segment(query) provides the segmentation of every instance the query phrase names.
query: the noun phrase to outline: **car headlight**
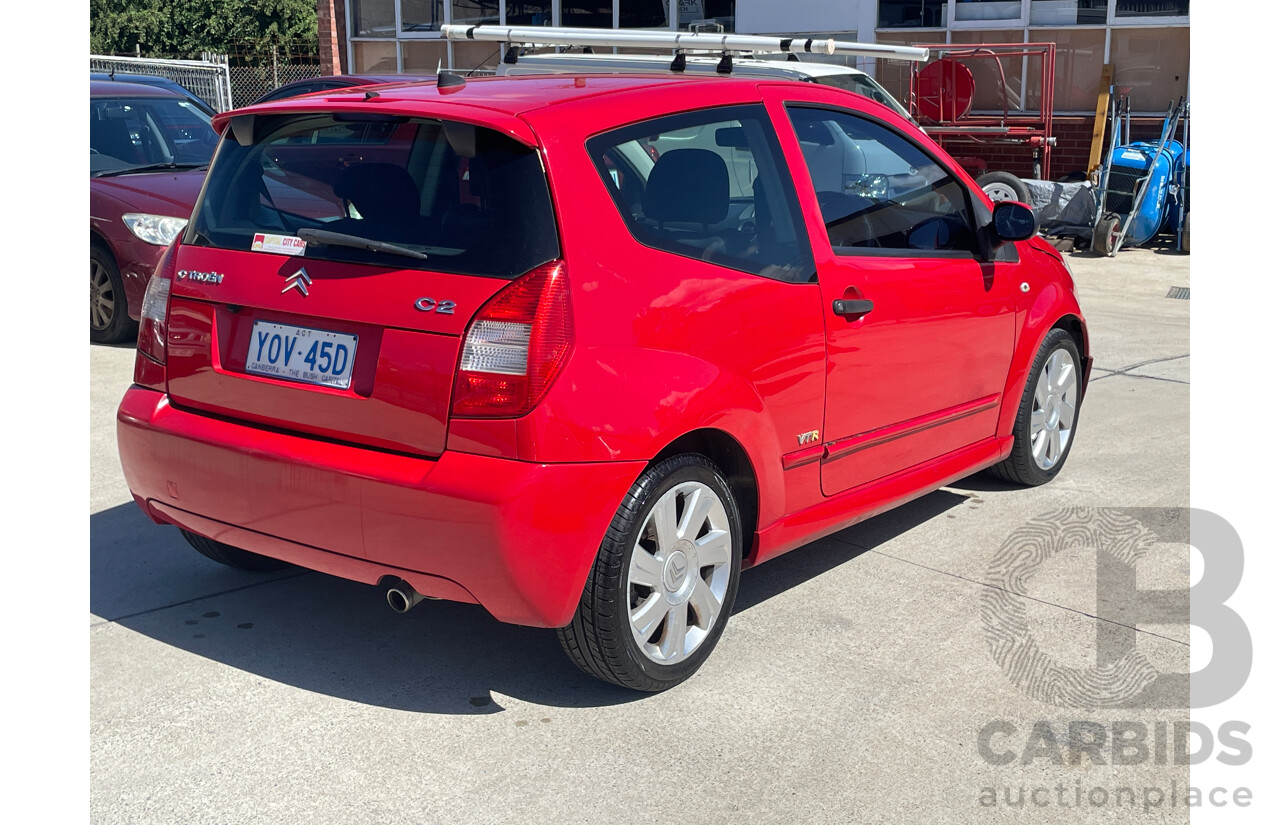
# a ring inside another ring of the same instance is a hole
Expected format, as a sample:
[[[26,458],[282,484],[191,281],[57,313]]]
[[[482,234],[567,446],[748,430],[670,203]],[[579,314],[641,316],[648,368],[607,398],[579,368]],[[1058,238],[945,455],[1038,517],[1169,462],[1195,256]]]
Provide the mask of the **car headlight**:
[[[185,227],[189,219],[184,218],[138,213],[130,213],[122,216],[123,221],[132,233],[141,240],[148,243],[161,246],[168,246]]]

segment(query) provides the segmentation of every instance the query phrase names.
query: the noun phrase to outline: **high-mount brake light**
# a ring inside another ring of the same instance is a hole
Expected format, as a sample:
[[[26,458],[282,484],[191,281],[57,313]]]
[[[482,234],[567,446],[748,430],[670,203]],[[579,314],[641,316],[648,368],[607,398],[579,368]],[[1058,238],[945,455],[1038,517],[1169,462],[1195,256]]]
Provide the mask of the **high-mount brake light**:
[[[539,402],[561,371],[573,344],[573,328],[567,273],[564,262],[556,261],[541,266],[514,281],[497,294],[480,310],[467,328],[454,389],[451,415],[459,417],[518,417],[528,412]]]
[[[177,268],[178,249],[181,242],[180,236],[170,244],[161,258],[145,291],[142,305],[137,350],[140,356],[144,356],[161,365],[165,365],[167,350],[166,342],[168,309],[171,285]]]
[[[701,32],[697,33],[643,30],[609,30],[569,27],[517,27],[494,25],[477,25],[449,24],[441,27],[441,34],[449,40],[467,40],[543,46],[571,46],[612,47],[747,54],[790,53],[808,52],[828,55],[837,54],[919,62],[927,61],[929,55],[928,49],[922,48],[809,38],[744,35]]]

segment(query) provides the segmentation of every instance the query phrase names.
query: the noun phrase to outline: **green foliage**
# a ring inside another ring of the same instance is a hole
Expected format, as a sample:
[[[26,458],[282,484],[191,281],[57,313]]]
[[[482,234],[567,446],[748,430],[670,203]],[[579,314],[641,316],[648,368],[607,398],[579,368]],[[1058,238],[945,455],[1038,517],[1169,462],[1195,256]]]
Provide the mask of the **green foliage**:
[[[310,45],[314,53],[317,37],[316,0],[90,0],[90,51],[96,54],[132,54],[139,43],[143,56],[172,57],[198,57],[201,52],[270,54],[272,44],[291,43],[296,52],[299,41]]]

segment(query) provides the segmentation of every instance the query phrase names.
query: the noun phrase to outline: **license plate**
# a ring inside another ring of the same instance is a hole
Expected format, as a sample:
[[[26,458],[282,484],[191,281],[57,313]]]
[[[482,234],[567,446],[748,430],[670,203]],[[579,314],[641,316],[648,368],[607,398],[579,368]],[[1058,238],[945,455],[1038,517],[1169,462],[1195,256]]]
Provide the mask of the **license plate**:
[[[246,367],[248,372],[296,381],[346,389],[350,386],[358,336],[301,327],[256,321],[253,327]]]

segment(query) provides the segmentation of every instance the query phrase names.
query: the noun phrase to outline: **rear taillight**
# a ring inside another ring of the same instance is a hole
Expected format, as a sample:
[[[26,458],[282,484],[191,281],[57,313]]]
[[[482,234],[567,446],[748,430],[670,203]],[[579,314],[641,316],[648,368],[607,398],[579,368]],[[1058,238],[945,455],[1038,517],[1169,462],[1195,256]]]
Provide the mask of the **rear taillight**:
[[[139,354],[163,365],[166,360],[166,343],[167,317],[171,284],[177,267],[177,251],[181,240],[175,240],[164,252],[146,288],[142,305],[137,349]]]
[[[562,369],[573,344],[573,328],[566,267],[563,262],[552,262],[529,272],[502,290],[480,310],[467,328],[453,395],[452,415],[463,417],[517,417],[529,412],[541,399]]]

